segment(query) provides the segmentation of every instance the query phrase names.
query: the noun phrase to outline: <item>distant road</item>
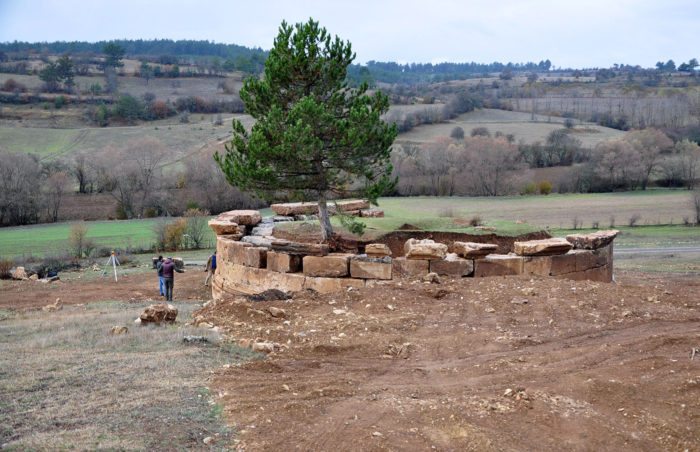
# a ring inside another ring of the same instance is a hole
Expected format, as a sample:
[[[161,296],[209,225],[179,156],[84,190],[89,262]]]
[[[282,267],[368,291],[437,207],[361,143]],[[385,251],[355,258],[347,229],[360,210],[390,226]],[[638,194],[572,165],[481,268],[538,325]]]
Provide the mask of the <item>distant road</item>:
[[[646,254],[657,254],[680,253],[700,253],[700,246],[691,246],[689,247],[665,247],[643,248],[615,248],[613,252],[617,255]]]

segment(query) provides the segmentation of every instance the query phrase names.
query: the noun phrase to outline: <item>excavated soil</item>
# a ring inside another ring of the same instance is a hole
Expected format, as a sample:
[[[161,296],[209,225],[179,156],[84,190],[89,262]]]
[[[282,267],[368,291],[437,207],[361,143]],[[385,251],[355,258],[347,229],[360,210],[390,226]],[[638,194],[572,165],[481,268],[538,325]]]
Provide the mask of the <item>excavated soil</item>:
[[[275,343],[275,351],[262,360],[216,371],[212,389],[224,406],[226,416],[239,433],[236,445],[246,450],[510,450],[699,450],[700,442],[700,354],[691,360],[691,351],[700,347],[700,279],[627,273],[619,275],[615,284],[518,277],[446,280],[439,284],[396,280],[369,288],[328,295],[301,293],[290,300],[255,303],[244,299],[210,304],[198,312],[244,345],[261,340]],[[283,308],[285,317],[273,317],[265,310],[270,307]]]

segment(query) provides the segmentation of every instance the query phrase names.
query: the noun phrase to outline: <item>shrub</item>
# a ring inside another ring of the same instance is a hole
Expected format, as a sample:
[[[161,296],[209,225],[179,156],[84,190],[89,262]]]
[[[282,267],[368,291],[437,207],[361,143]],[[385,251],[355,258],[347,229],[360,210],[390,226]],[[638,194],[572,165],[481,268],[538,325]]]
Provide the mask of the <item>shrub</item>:
[[[13,261],[8,259],[0,259],[0,279],[10,279],[11,277],[11,269],[13,266]]]
[[[184,110],[180,113],[179,118],[179,122],[182,123],[189,123],[190,121],[189,116],[190,118],[190,114],[188,110]]]
[[[464,139],[465,135],[464,131],[462,127],[457,126],[452,129],[452,130],[450,134],[450,137],[456,140],[460,140]]]
[[[198,209],[188,209],[184,215],[186,224],[185,231],[193,248],[198,249],[202,247],[208,228],[207,221],[208,212]]]
[[[491,135],[487,127],[476,127],[471,130],[471,136],[474,137],[479,136],[490,137]]]
[[[537,185],[533,182],[529,182],[523,189],[522,194],[525,195],[532,195],[536,193],[537,191]]]
[[[71,256],[78,258],[82,258],[85,253],[88,246],[93,250],[95,246],[90,244],[87,238],[88,227],[81,223],[76,223],[71,226],[68,239]]]
[[[574,120],[571,118],[566,118],[564,122],[564,125],[566,129],[572,129],[574,126]]]
[[[54,107],[57,109],[61,109],[66,103],[67,102],[65,97],[61,95],[59,96],[57,96],[54,100]]]
[[[638,214],[634,214],[629,218],[628,223],[629,227],[635,227],[640,219],[641,219],[641,216]]]
[[[553,185],[550,181],[544,180],[545,181],[540,181],[538,184],[538,189],[539,193],[543,195],[547,195],[551,193]]]
[[[16,81],[12,78],[8,78],[3,84],[1,90],[10,92],[19,93],[23,93],[27,91],[27,89],[25,85]]]
[[[615,226],[615,216],[613,215],[611,215],[609,224],[610,228],[614,228]]]
[[[482,226],[484,222],[483,221],[482,217],[478,215],[476,215],[469,219],[469,225],[473,227]]]

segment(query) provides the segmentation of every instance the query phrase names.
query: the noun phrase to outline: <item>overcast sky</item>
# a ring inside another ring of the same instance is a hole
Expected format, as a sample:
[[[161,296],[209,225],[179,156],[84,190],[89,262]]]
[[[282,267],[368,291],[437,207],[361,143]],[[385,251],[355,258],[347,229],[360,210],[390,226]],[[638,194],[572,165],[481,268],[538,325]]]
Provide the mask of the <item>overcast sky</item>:
[[[332,33],[352,42],[359,63],[371,60],[409,62],[473,61],[480,62],[522,62],[549,59],[558,67],[608,67],[614,63],[637,64],[650,68],[658,61],[672,59],[677,63],[700,57],[700,0],[395,0],[362,0],[344,1],[322,0],[196,0],[0,0],[0,41],[50,41],[169,38],[174,39],[202,39],[270,49],[282,19],[294,23],[313,17]]]

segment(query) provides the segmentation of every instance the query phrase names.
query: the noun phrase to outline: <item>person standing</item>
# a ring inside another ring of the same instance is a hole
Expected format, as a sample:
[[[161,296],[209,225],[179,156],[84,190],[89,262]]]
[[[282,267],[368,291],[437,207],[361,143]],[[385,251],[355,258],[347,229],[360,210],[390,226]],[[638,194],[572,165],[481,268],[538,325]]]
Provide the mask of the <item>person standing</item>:
[[[183,273],[184,271],[176,267],[172,259],[169,257],[163,262],[162,267],[163,277],[165,285],[165,293],[166,301],[173,301],[174,277],[174,272]]]
[[[165,296],[165,283],[163,277],[162,267],[163,261],[163,256],[159,255],[156,263],[156,267],[159,280],[159,288],[160,296]]]
[[[208,259],[205,270],[207,272],[207,276],[204,283],[205,287],[209,287],[209,282],[212,280],[217,266],[216,257],[216,252],[214,252]]]

